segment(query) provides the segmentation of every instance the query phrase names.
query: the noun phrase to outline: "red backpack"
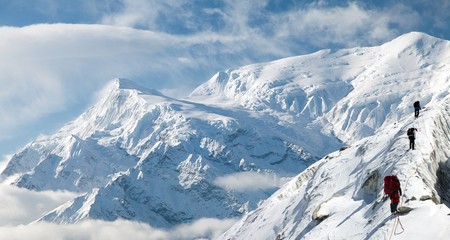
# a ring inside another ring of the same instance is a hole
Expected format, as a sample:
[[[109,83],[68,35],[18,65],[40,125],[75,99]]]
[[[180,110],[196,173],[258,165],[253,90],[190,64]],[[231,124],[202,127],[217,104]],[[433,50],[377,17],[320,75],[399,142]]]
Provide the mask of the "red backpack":
[[[384,179],[384,193],[389,195],[396,191],[398,188],[397,183],[398,181],[396,177],[394,176],[386,176]]]

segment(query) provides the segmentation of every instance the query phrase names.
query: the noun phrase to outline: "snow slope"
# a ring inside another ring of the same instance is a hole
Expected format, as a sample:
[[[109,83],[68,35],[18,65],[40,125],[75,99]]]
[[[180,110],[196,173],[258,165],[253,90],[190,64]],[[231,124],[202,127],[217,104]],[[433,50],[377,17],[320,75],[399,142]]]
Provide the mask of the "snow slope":
[[[331,153],[295,177],[267,200],[257,209],[245,216],[219,239],[447,239],[450,233],[449,184],[450,168],[450,104],[449,89],[450,85],[448,42],[438,40],[416,33],[412,33],[379,47],[380,51],[385,48],[391,50],[392,58],[399,58],[403,59],[394,66],[400,70],[407,66],[417,66],[406,72],[376,74],[381,78],[368,83],[372,90],[372,94],[365,93],[358,98],[350,97],[361,90],[352,91],[343,101],[349,103],[361,102],[361,106],[367,107],[367,99],[375,98],[379,105],[375,108],[388,110],[383,113],[386,119],[380,128],[376,129],[374,135],[353,142],[344,150]],[[382,202],[383,177],[391,173],[393,169],[398,170],[404,194],[401,199],[402,210],[410,212],[398,219],[390,215],[389,201]],[[405,131],[411,127],[418,128],[416,150],[408,150],[408,140]],[[413,100],[421,100],[425,108],[417,120],[406,108],[411,106]],[[342,122],[344,116],[340,115],[333,119],[338,123]],[[372,71],[380,71],[378,67]],[[410,44],[405,48],[404,43]]]
[[[84,114],[54,135],[37,139],[11,158],[2,175],[12,179],[16,185],[36,190],[63,189],[81,192],[80,196],[42,217],[41,220],[63,223],[72,223],[88,218],[110,220],[121,218],[136,220],[160,227],[167,227],[205,217],[221,218],[236,217],[258,208],[225,234],[224,238],[238,238],[253,237],[252,232],[273,239],[278,235],[288,238],[313,234],[334,217],[344,224],[348,211],[359,215],[363,209],[372,223],[382,223],[375,213],[384,211],[385,205],[377,204],[372,212],[367,207],[379,198],[381,176],[389,172],[406,153],[403,132],[408,124],[413,124],[411,103],[418,98],[427,109],[423,116],[433,116],[434,121],[419,118],[421,133],[433,140],[439,127],[433,121],[446,122],[443,112],[437,106],[444,103],[449,89],[449,42],[419,33],[410,33],[377,47],[336,50],[323,50],[312,54],[246,66],[221,72],[199,87],[186,99],[173,99],[123,79],[115,80],[107,87],[103,98]],[[423,158],[411,160],[409,165],[420,164],[426,156],[436,157],[436,164],[425,164],[427,171],[417,170],[418,179],[410,178],[420,186],[405,192],[405,196],[428,196],[445,200],[446,184],[432,185],[439,182],[434,172],[437,162],[444,163],[445,153],[431,151],[437,144],[431,140]],[[238,188],[229,186],[233,179],[245,186],[248,177],[282,182],[282,178],[296,175],[300,174],[259,207],[259,202],[272,194],[276,186]],[[310,221],[315,212],[317,220],[329,215],[320,225],[318,220]],[[345,145],[350,145],[348,149],[331,154]],[[347,206],[344,212],[336,208],[343,203]],[[409,169],[404,168],[401,176],[407,176]],[[426,184],[420,185],[421,179],[426,179]],[[429,133],[422,131],[427,126]]]
[[[450,175],[448,157],[450,153],[450,97],[432,102],[416,121],[412,115],[404,116],[398,123],[384,128],[375,135],[354,143],[347,149],[335,152],[322,159],[294,178],[254,211],[250,213],[225,233],[220,239],[427,239],[446,239],[450,233],[450,210],[444,203],[449,203],[448,192],[450,187],[448,179]],[[394,233],[396,218],[390,215],[389,200],[382,202],[383,177],[390,174],[393,169],[398,170],[403,192],[401,203],[402,209],[412,208],[410,212],[400,218],[404,232],[399,225]],[[417,146],[416,150],[408,150],[408,141],[405,130],[411,126],[419,129],[416,142]]]

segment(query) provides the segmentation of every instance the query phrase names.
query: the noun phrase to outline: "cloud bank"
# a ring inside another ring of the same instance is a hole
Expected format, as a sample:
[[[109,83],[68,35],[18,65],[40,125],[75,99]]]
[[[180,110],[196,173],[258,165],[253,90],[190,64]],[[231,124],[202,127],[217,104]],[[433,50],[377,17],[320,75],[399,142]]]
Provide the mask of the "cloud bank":
[[[87,239],[98,240],[102,239],[107,240],[124,239],[169,240],[173,239],[181,240],[186,239],[186,240],[202,238],[212,239],[220,235],[235,223],[238,219],[218,219],[208,218],[200,219],[191,223],[183,224],[170,229],[159,229],[143,223],[121,220],[110,222],[94,220],[85,221],[75,224],[60,225],[46,222],[34,222],[35,220],[62,204],[72,199],[77,195],[76,193],[47,191],[37,192],[19,188],[2,183],[0,186],[0,193],[2,197],[0,204],[0,239],[15,239],[19,240],[36,239]]]
[[[39,222],[28,225],[8,226],[0,226],[0,238],[5,239],[27,240],[30,239],[78,239],[101,240],[119,240],[123,239],[144,240],[180,240],[203,239],[213,239],[218,237],[235,223],[237,219],[227,219],[223,220],[215,219],[201,219],[189,224],[181,225],[172,229],[160,229],[154,228],[146,224],[123,220],[118,220],[113,222],[109,222],[93,220],[84,221],[77,224],[60,225],[49,223]]]
[[[0,204],[0,226],[10,225],[11,226],[31,223],[42,215],[52,210],[61,204],[72,199],[77,195],[75,193],[65,192],[55,192],[51,191],[35,192],[7,185],[1,184],[0,187],[0,194],[2,197]],[[2,231],[0,229],[0,236]]]

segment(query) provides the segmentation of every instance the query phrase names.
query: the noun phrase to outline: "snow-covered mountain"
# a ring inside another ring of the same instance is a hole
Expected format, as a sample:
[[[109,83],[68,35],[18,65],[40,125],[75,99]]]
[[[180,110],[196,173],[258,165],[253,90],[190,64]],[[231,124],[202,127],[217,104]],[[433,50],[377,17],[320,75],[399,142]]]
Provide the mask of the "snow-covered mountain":
[[[105,90],[104,97],[94,106],[73,122],[64,127],[56,134],[32,142],[19,153],[13,156],[2,175],[17,179],[13,182],[18,186],[36,190],[67,190],[86,193],[41,218],[52,222],[71,223],[87,218],[111,220],[121,218],[137,220],[161,227],[168,227],[187,221],[204,217],[234,217],[255,208],[260,201],[268,197],[276,188],[276,184],[268,189],[264,188],[247,191],[233,191],[216,183],[220,177],[230,177],[239,172],[253,172],[276,181],[297,174],[329,151],[343,145],[335,136],[323,134],[311,143],[326,146],[318,150],[296,138],[296,133],[279,124],[280,120],[275,116],[254,111],[248,111],[237,104],[226,108],[183,100],[171,99],[153,90],[145,89],[128,80],[116,79]],[[313,129],[304,129],[312,133]]]
[[[373,75],[363,74],[351,81],[355,89],[338,103],[345,106],[340,111],[337,107],[325,115],[344,140],[350,131],[358,130],[345,122],[351,119],[363,119],[371,114],[362,114],[369,109],[377,109],[378,114],[372,114],[374,127],[362,133],[375,133],[371,136],[353,142],[346,148],[329,154],[292,179],[254,211],[246,215],[218,239],[374,239],[448,239],[450,232],[450,211],[448,207],[450,203],[450,93],[450,55],[449,42],[418,33],[411,33],[378,47],[370,48],[377,60],[367,71]],[[383,177],[391,174],[394,169],[398,171],[403,191],[399,210],[407,214],[398,218],[390,214],[389,200],[383,202]],[[415,150],[408,150],[409,142],[405,131],[412,126],[418,130]],[[421,100],[424,109],[416,120],[411,112],[413,100]],[[382,124],[377,123],[376,119],[382,119]],[[346,113],[347,108],[354,108]],[[360,55],[367,55],[367,51]]]
[[[12,179],[16,185],[36,190],[63,189],[84,193],[44,216],[41,220],[63,223],[75,222],[88,218],[111,220],[119,218],[138,220],[155,226],[166,227],[204,217],[224,218],[238,216],[257,208],[224,235],[223,239],[292,239],[310,236],[321,240],[325,233],[345,224],[359,227],[354,236],[380,236],[383,222],[382,218],[386,205],[376,203],[381,193],[381,178],[395,167],[399,167],[402,177],[408,176],[415,185],[405,191],[405,198],[428,196],[437,202],[448,198],[444,194],[448,186],[438,179],[434,171],[446,161],[448,145],[435,140],[439,135],[446,136],[444,130],[449,124],[445,114],[450,82],[450,42],[419,33],[409,33],[381,46],[338,50],[324,50],[308,55],[293,57],[272,62],[251,65],[218,73],[196,89],[185,99],[173,99],[123,79],[113,81],[99,102],[73,122],[67,125],[54,135],[35,140],[11,158],[2,175]],[[240,191],[219,183],[222,179],[241,178],[247,173],[258,174],[275,180],[300,173],[258,208],[258,203],[273,193],[275,187]],[[419,138],[428,140],[420,157],[406,151],[404,128],[415,123],[421,123]],[[413,122],[411,104],[418,99],[426,109],[421,118]],[[436,207],[428,201],[411,201],[414,205]],[[334,231],[335,236],[345,236],[345,232]],[[409,161],[403,156],[412,156]],[[427,158],[435,158],[433,163]]]

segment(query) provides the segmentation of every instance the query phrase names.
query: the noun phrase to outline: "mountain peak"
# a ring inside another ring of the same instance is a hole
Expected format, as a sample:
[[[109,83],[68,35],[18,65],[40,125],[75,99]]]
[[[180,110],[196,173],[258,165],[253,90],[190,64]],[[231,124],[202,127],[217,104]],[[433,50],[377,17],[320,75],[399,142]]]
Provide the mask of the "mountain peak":
[[[424,39],[440,39],[435,37],[434,37],[422,32],[413,32],[415,31],[401,35],[398,39],[404,39],[402,40],[409,39],[415,40]]]
[[[106,89],[119,90],[136,90],[140,92],[151,93],[151,94],[155,93],[159,93],[157,94],[160,95],[162,94],[156,91],[157,90],[149,89],[131,80],[124,78],[117,78],[113,80],[112,81],[110,87]]]
[[[142,93],[146,94],[151,95],[167,98],[167,96],[156,90],[145,87],[131,80],[124,78],[117,78],[113,80],[104,88],[102,96],[108,95],[111,93],[119,91],[128,90],[137,91],[138,93]]]
[[[435,37],[429,35],[421,32],[411,32],[402,35],[396,38],[391,41],[384,44],[382,46],[393,49],[387,52],[399,53],[406,52],[404,51],[410,52],[411,49],[415,49],[415,51],[423,52],[424,51],[428,54],[432,52],[435,54],[439,54],[441,50],[446,50],[448,41]]]

